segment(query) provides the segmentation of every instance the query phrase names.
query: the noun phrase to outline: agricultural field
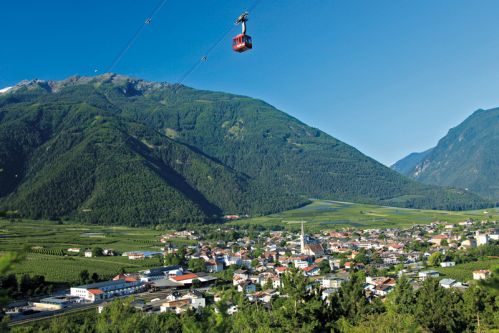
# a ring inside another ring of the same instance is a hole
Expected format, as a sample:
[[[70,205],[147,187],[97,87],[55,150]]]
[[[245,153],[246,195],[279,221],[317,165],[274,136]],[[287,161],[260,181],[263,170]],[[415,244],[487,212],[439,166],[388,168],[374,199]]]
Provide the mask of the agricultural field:
[[[95,272],[102,276],[109,276],[119,273],[123,268],[127,271],[136,271],[160,265],[159,260],[155,258],[140,260],[130,260],[126,257],[116,256],[106,256],[87,258],[81,255],[70,254],[65,250],[75,247],[83,250],[98,247],[105,249],[112,249],[117,252],[134,251],[159,251],[163,244],[159,242],[159,237],[165,232],[148,229],[110,226],[83,225],[70,223],[59,224],[51,221],[18,221],[0,220],[0,252],[13,251],[23,251],[27,253],[25,260],[15,266],[13,272],[17,274],[29,273],[31,275],[45,275],[47,281],[56,282],[77,282],[80,271],[86,269],[91,273]],[[174,240],[173,243],[182,244],[191,244],[185,240]]]
[[[467,282],[473,279],[473,274],[471,273],[475,270],[486,269],[494,270],[499,268],[499,261],[498,257],[493,259],[486,259],[474,262],[459,264],[453,267],[444,267],[446,268],[439,267],[434,269],[441,273],[441,278],[450,278],[459,281],[463,282]]]
[[[341,202],[331,201],[316,201],[306,206],[300,208],[266,216],[244,219],[232,222],[232,224],[257,224],[267,226],[278,225],[294,229],[299,227],[300,221],[304,221],[308,230],[313,230],[336,229],[345,227],[366,228],[384,228],[409,226],[415,224],[425,224],[437,221],[445,221],[451,223],[461,222],[467,219],[480,220],[488,219],[491,220],[499,220],[499,209],[495,208],[478,211],[443,211],[412,209],[371,205]]]

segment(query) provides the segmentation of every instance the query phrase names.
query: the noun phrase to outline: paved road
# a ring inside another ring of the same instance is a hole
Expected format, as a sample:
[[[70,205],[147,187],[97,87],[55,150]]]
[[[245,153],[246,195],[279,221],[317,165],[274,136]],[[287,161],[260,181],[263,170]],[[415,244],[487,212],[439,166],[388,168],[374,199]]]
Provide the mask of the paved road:
[[[94,303],[76,304],[72,304],[65,308],[60,310],[54,311],[44,311],[31,315],[23,316],[25,315],[19,315],[18,318],[14,317],[8,325],[13,326],[20,325],[53,318],[63,316],[68,314],[75,313],[98,307],[102,303],[108,302],[118,298],[123,298],[133,296],[142,296],[149,295],[149,298],[157,293],[151,293],[147,292],[138,293],[131,295],[127,295],[116,297],[112,299],[98,301]],[[164,292],[159,291],[161,292],[157,292],[158,296],[163,296]]]
[[[97,307],[100,303],[94,303],[90,304],[80,304],[71,306],[71,308],[67,308],[62,310],[56,311],[44,311],[31,316],[29,318],[19,319],[13,319],[7,326],[15,326],[34,322],[42,320],[50,319],[58,317],[67,315],[68,314],[75,313],[87,310],[93,308]],[[24,317],[26,316],[21,316]]]
[[[11,326],[15,326],[34,322],[44,320],[60,317],[65,315],[84,311],[89,309],[98,307],[102,303],[108,302],[118,298],[117,296],[112,299],[106,300],[102,300],[94,303],[88,304],[72,304],[65,308],[60,310],[54,311],[44,311],[31,315],[26,316],[20,315],[19,318],[14,317],[8,325]],[[131,295],[120,296],[121,298],[133,296],[138,297],[142,297],[147,301],[156,298],[163,298],[167,296],[172,290],[161,290],[154,292],[148,292],[148,291]],[[202,288],[196,288],[196,290],[200,292],[204,292],[210,289],[210,287],[204,287]]]

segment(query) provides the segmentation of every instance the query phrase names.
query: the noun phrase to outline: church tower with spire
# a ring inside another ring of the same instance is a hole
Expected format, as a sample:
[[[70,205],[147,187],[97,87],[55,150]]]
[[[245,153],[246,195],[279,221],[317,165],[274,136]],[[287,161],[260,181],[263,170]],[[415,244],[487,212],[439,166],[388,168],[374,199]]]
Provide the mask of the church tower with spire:
[[[304,227],[304,223],[305,222],[301,221],[301,233],[300,240],[301,250],[301,254],[304,254],[305,252],[305,240]]]

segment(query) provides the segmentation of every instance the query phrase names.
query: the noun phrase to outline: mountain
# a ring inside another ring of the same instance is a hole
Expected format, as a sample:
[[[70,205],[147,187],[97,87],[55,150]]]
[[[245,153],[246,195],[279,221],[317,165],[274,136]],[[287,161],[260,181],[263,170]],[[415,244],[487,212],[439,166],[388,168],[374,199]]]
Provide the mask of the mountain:
[[[262,101],[243,96],[198,90],[179,85],[149,82],[113,74],[106,74],[95,77],[74,77],[61,81],[24,81],[0,95],[0,209],[14,211],[22,216],[41,218],[69,217],[93,223],[113,223],[137,225],[211,220],[229,213],[258,215],[280,211],[305,204],[310,197],[411,207],[457,209],[477,208],[489,204],[477,196],[461,190],[419,184],[402,176],[331,136],[308,126]]]
[[[412,153],[401,159],[391,166],[392,169],[404,175],[408,175],[413,168],[419,163],[427,156],[431,153],[432,149],[428,149],[427,151],[417,153],[419,152]]]
[[[415,158],[406,157],[394,165],[394,169],[416,180],[429,184],[457,187],[467,189],[497,202],[499,198],[499,108],[485,110],[478,110],[456,127],[451,129],[438,143],[436,147]]]

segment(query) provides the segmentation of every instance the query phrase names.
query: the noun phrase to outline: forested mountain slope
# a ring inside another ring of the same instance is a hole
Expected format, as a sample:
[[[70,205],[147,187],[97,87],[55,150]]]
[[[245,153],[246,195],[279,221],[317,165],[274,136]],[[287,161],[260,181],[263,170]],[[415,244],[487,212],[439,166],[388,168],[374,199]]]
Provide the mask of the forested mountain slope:
[[[308,197],[326,198],[414,207],[459,209],[480,207],[487,204],[481,198],[462,191],[418,184],[404,177],[319,130],[312,128],[259,100],[223,93],[202,91],[164,83],[152,83],[117,75],[108,74],[96,77],[76,77],[61,81],[30,81],[21,83],[0,96],[0,205],[2,209],[15,210],[22,215],[36,218],[70,216],[96,223],[152,224],[182,221],[205,221],[227,213],[260,214],[275,212],[304,204]]]
[[[427,155],[406,169],[402,173],[414,179],[430,184],[466,188],[492,200],[499,201],[499,108],[485,110],[479,110],[475,112],[458,126],[450,130]]]

